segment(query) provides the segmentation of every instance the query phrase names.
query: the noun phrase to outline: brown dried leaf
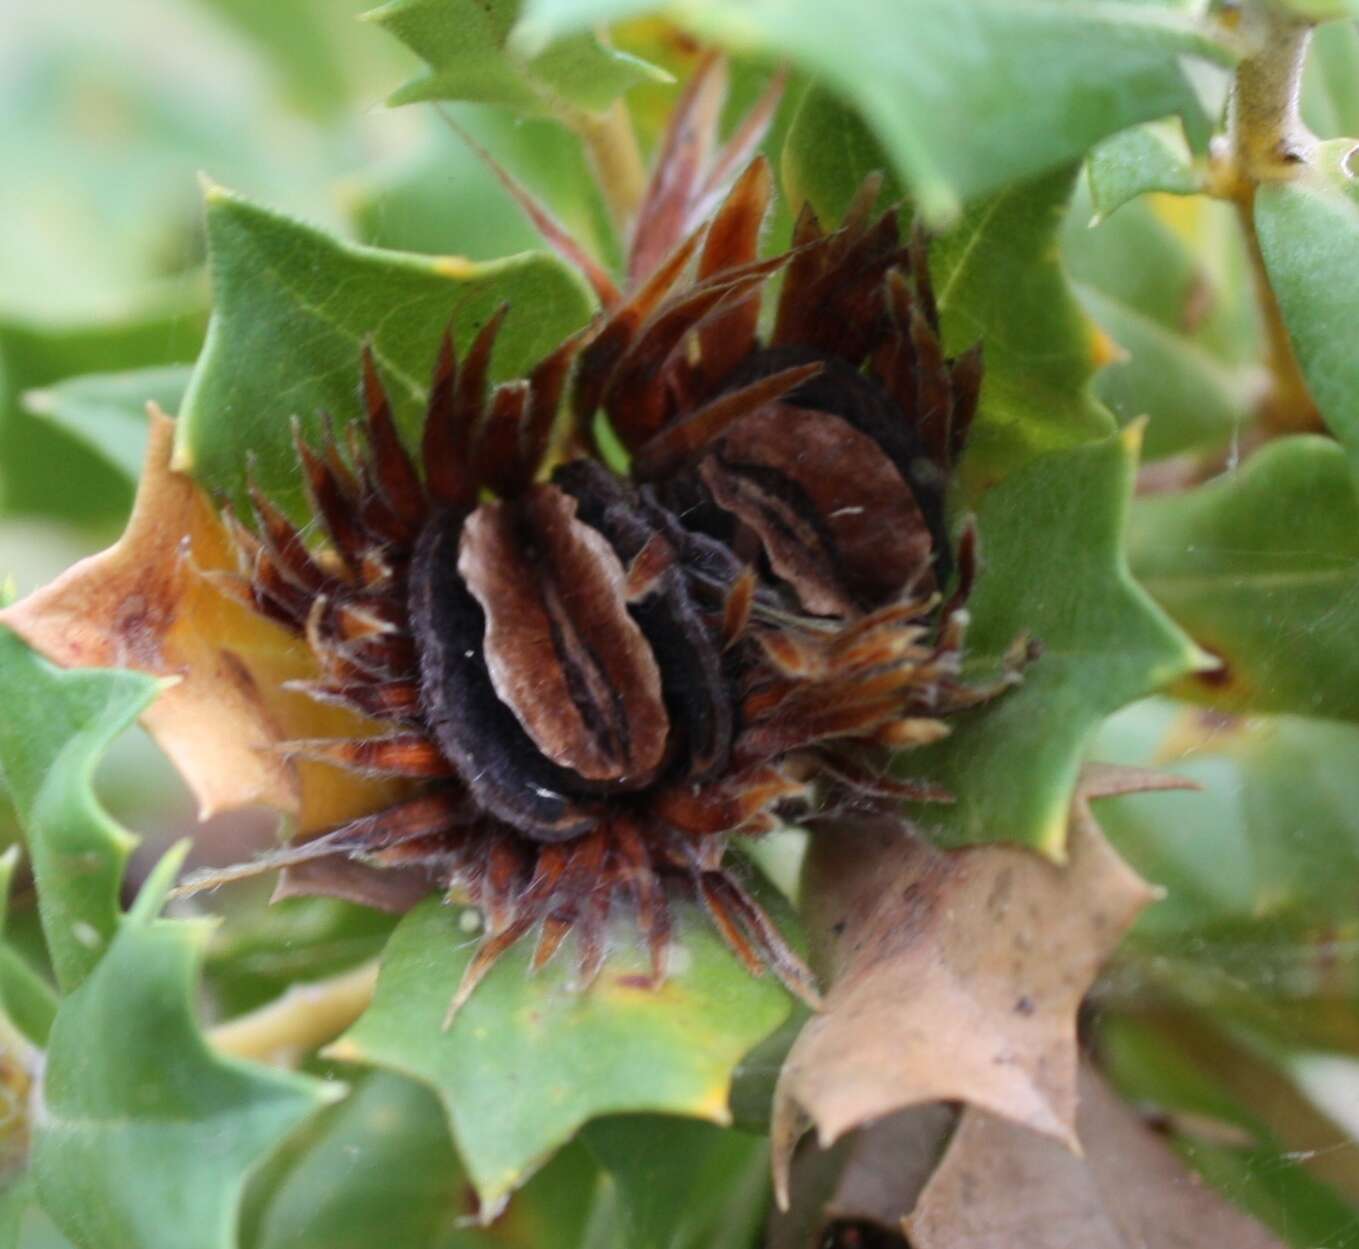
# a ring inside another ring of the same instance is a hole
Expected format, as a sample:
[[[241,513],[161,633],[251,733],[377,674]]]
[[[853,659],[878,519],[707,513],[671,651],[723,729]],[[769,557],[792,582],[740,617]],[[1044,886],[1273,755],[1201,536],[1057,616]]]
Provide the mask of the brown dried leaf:
[[[1068,863],[1061,867],[1021,847],[995,844],[944,852],[933,847],[900,821],[884,820],[841,825],[813,838],[807,866],[808,924],[831,982],[823,1013],[812,1019],[793,1046],[776,1089],[772,1131],[773,1163],[781,1204],[786,1202],[788,1161],[803,1130],[814,1123],[823,1148],[854,1128],[916,1103],[957,1098],[1075,1146],[1076,1009],[1101,964],[1155,892],[1126,866],[1106,843],[1088,807],[1089,799],[1131,789],[1175,785],[1177,779],[1102,770],[1084,777],[1071,810]]]
[[[1201,1249],[1205,1246],[1230,1246],[1234,1249],[1282,1249],[1281,1241],[1203,1184],[1090,1067],[1082,1066],[1077,1126],[1083,1157],[1012,1123],[975,1109],[967,1109],[943,1159],[904,1226],[915,1249]]]
[[[46,657],[65,667],[125,667],[168,679],[166,688],[143,716],[144,723],[193,789],[203,817],[258,803],[295,815],[301,832],[335,824],[386,802],[390,788],[305,761],[288,762],[274,747],[282,739],[353,735],[365,731],[364,721],[282,688],[284,681],[318,676],[306,646],[276,625],[223,595],[201,573],[235,568],[229,538],[207,495],[188,477],[169,470],[175,423],[153,408],[146,466],[126,532],[112,547],[73,566],[57,580],[0,613],[0,620]]]

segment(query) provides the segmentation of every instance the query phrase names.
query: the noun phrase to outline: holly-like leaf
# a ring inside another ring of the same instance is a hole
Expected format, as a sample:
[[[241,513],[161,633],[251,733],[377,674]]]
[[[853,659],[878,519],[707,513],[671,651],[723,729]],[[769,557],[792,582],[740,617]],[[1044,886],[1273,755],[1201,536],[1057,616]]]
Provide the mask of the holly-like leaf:
[[[1106,218],[1126,203],[1146,193],[1157,192],[1185,195],[1201,192],[1204,187],[1204,175],[1196,169],[1182,129],[1173,121],[1130,128],[1101,142],[1090,154],[1087,170],[1095,213],[1092,224]]]
[[[321,412],[329,411],[342,423],[358,416],[357,389],[361,344],[369,341],[390,392],[397,417],[407,430],[418,430],[441,335],[450,322],[460,351],[502,303],[512,310],[497,341],[493,372],[498,377],[521,375],[585,322],[592,306],[583,281],[555,257],[537,252],[480,264],[457,256],[425,257],[353,245],[256,206],[215,186],[207,190],[208,236],[215,297],[214,321],[182,407],[175,465],[215,493],[243,504],[247,454],[254,457],[257,484],[301,519],[304,493],[292,441],[290,418],[296,414],[312,437],[318,433]]]
[[[873,126],[927,219],[935,225],[956,218],[963,204],[1014,181],[1078,160],[1096,140],[1130,125],[1199,108],[1180,63],[1183,56],[1228,60],[1226,51],[1189,20],[1145,4],[988,0],[959,4],[952,0],[850,0],[832,5],[816,0],[751,0],[736,6],[725,0],[685,0],[665,10],[697,35],[735,48],[787,57],[851,102]],[[517,42],[527,46],[656,4],[605,0],[529,0]]]
[[[1107,346],[1075,300],[1058,255],[1055,240],[1072,187],[1075,171],[1067,170],[1007,190],[969,211],[959,225],[932,245],[930,263],[948,352],[955,355],[980,342],[984,352],[985,370],[980,407],[962,470],[964,488],[974,497],[1017,465],[1044,451],[1079,444],[1109,433],[1115,428],[1107,411],[1094,399],[1089,382]]]
[[[1352,643],[1359,616],[1359,500],[1343,451],[1327,438],[1301,436],[1273,442],[1235,471],[1186,492],[1143,498],[1133,508],[1128,554],[1136,575],[1163,606],[1223,666],[1180,684],[1180,693],[1231,710],[1287,712],[1359,720],[1359,658]]]
[[[754,1240],[767,1205],[768,1149],[764,1138],[691,1119],[644,1115],[614,1116],[587,1124],[580,1136],[613,1184],[621,1249],[746,1249]]]
[[[1266,267],[1309,391],[1326,422],[1348,451],[1352,471],[1359,471],[1359,353],[1354,352],[1347,328],[1359,318],[1359,197],[1344,187],[1354,177],[1345,169],[1331,170],[1334,182],[1319,174],[1296,181],[1263,185],[1256,193],[1254,219]]]
[[[351,1096],[319,1117],[302,1147],[273,1182],[243,1241],[251,1249],[430,1249],[578,1249],[595,1199],[599,1175],[583,1149],[565,1150],[518,1195],[491,1229],[470,1228],[466,1177],[452,1149],[446,1120],[435,1097],[418,1083],[378,1071],[365,1078]]]
[[[150,876],[107,951],[84,983],[63,1001],[52,1030],[44,1078],[44,1115],[35,1137],[32,1168],[44,1210],[81,1249],[126,1245],[147,1249],[222,1249],[233,1242],[239,1200],[249,1172],[311,1113],[342,1094],[341,1086],[219,1057],[209,1050],[194,1021],[192,1005],[199,964],[212,924],[199,921],[164,922],[156,917],[188,845],[168,854]]]
[[[908,826],[893,819],[839,827],[812,839],[804,882],[809,928],[821,947],[831,987],[824,1008],[798,1036],[779,1077],[772,1128],[776,1181],[784,1205],[791,1152],[806,1128],[814,1124],[823,1149],[852,1129],[915,1103],[960,1099],[1070,1144],[1074,1142],[1076,1097],[1075,1010],[1104,960],[1154,893],[1106,844],[1087,803],[1094,797],[1177,781],[1089,774],[1072,805],[1067,865],[1061,868],[1019,847],[991,846],[941,852]]]
[[[912,1245],[924,1249],[1084,1249],[1185,1249],[1189,1246],[1230,1245],[1240,1249],[1281,1249],[1281,1243],[1263,1227],[1196,1181],[1170,1148],[1139,1120],[1089,1067],[1082,1068],[1078,1125],[1082,1156],[996,1116],[968,1107],[940,1164],[904,1226]]]
[[[143,722],[182,773],[206,814],[261,803],[296,814],[303,829],[320,828],[379,805],[388,790],[317,765],[289,762],[273,748],[281,738],[344,733],[357,727],[354,717],[282,688],[284,681],[314,676],[314,663],[304,645],[277,626],[222,594],[203,573],[235,566],[226,532],[206,495],[191,479],[168,469],[174,425],[162,415],[152,421],[146,468],[128,530],[112,548],[77,564],[56,581],[1,612],[0,620],[49,658],[68,667],[125,667],[165,679],[153,705],[146,706],[158,684],[144,676],[122,675],[143,700],[116,721],[117,729],[144,707]],[[0,740],[19,759],[51,717],[41,699],[25,695],[20,684],[10,700],[23,706],[0,725]],[[59,674],[30,657],[15,668],[17,682],[31,670],[45,672],[50,686],[89,684],[91,703],[102,708],[109,677],[89,673]],[[108,933],[118,873],[112,866],[102,880],[102,933]],[[56,720],[50,730],[50,752],[66,763],[70,724]],[[26,800],[7,757],[5,767],[21,804]],[[87,967],[93,953],[76,959],[74,967]],[[62,773],[52,772],[52,785],[65,784]],[[12,654],[25,650],[11,638]],[[74,873],[86,886],[94,878]],[[90,710],[75,713],[89,722]]]
[[[663,989],[648,984],[645,952],[635,940],[631,916],[618,916],[610,958],[591,991],[574,990],[570,948],[536,975],[528,973],[530,951],[524,942],[502,958],[444,1031],[442,1021],[474,947],[462,918],[473,913],[431,899],[406,915],[388,944],[373,1006],[327,1053],[342,1060],[377,1064],[421,1079],[436,1089],[450,1118],[454,1141],[487,1212],[495,1208],[586,1121],[609,1114],[654,1110],[725,1123],[732,1070],[745,1053],[780,1024],[790,1010],[790,998],[774,982],[754,979],[733,957],[692,905],[676,906],[675,960]]]
[[[191,372],[190,365],[170,365],[108,373],[78,375],[45,387],[29,390],[21,398],[26,413],[51,423],[93,450],[131,482],[135,482],[145,461],[148,434],[147,405],[152,402],[167,412],[177,412],[186,390]]]
[[[506,45],[522,10],[522,0],[391,0],[366,15],[405,43],[429,64],[428,72],[406,84],[392,98],[393,105],[432,99],[468,100],[508,106],[524,112],[553,114],[571,106],[599,112],[632,86],[644,81],[668,77],[643,61],[607,45],[592,32],[572,34],[527,57]]]
[[[1022,683],[985,707],[959,718],[949,739],[903,756],[901,769],[947,787],[957,797],[953,805],[914,806],[913,819],[950,844],[1011,839],[1060,857],[1080,759],[1098,725],[1117,708],[1210,662],[1132,580],[1122,554],[1123,531],[1136,462],[1136,428],[1101,442],[1037,457],[984,496],[976,516],[984,565],[973,600],[969,650],[982,664],[1001,655],[1025,634],[1042,650],[1024,672]]]
[[[55,973],[63,990],[76,987],[97,963],[116,931],[121,873],[136,840],[107,815],[93,793],[90,780],[104,750],[156,696],[159,682],[132,672],[62,672],[33,651],[9,629],[0,629],[0,700],[7,712],[0,719],[0,767],[28,840],[29,852],[39,887],[39,907]]]

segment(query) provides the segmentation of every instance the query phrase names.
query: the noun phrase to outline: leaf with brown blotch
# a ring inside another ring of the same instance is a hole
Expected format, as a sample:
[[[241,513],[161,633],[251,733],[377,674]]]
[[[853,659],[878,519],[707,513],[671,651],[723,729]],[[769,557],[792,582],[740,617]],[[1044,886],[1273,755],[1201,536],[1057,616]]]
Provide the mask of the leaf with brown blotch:
[[[302,832],[334,824],[390,801],[392,787],[303,760],[290,760],[277,748],[282,740],[353,735],[365,726],[351,714],[283,688],[284,682],[319,675],[306,646],[282,629],[224,594],[203,574],[236,568],[226,530],[207,495],[189,478],[169,469],[175,423],[153,408],[147,460],[133,512],[123,536],[107,550],[78,563],[56,581],[0,612],[0,619],[39,652],[64,667],[124,667],[167,679],[164,690],[143,716],[144,723],[194,791],[202,816],[252,805],[266,805],[294,815]]]
[[[1283,1249],[1280,1240],[1203,1184],[1090,1067],[1081,1069],[1077,1129],[1084,1156],[1080,1156],[1013,1123],[968,1107],[947,1151],[903,1227],[916,1249],[1201,1249],[1205,1246],[1230,1246],[1234,1249]]]
[[[779,1078],[772,1124],[773,1163],[780,1203],[786,1203],[788,1162],[803,1131],[814,1123],[823,1148],[854,1128],[921,1101],[963,1100],[1075,1146],[1076,1009],[1100,966],[1155,891],[1129,869],[1106,843],[1088,806],[1091,799],[1139,789],[1183,786],[1179,778],[1101,768],[1084,774],[1071,809],[1068,862],[1060,867],[1021,847],[998,844],[942,852],[914,833],[906,823],[890,820],[844,822],[812,839],[804,882],[808,922],[830,990],[823,1009],[798,1036]]]

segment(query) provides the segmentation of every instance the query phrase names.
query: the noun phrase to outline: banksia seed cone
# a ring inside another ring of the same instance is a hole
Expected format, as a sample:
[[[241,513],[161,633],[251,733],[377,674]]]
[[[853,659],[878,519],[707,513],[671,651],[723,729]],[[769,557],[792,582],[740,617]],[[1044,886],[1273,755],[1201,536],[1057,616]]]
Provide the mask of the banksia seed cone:
[[[517,188],[551,243],[583,267],[605,306],[597,323],[551,352],[528,377],[488,389],[488,368],[505,309],[485,324],[461,361],[445,336],[417,457],[402,444],[373,357],[363,356],[364,436],[296,449],[329,549],[314,552],[280,511],[254,491],[254,527],[232,522],[243,571],[227,588],[307,640],[321,672],[308,691],[390,726],[385,736],[289,743],[291,752],[370,773],[419,780],[410,798],[248,866],[249,871],[344,855],[377,867],[421,865],[441,887],[483,909],[487,929],[453,1005],[458,1006],[504,950],[537,928],[536,968],[575,930],[581,981],[588,984],[603,962],[605,925],[616,899],[630,900],[658,982],[664,973],[672,889],[697,897],[724,939],[754,973],[767,964],[793,992],[815,1003],[813,978],[730,866],[728,844],[832,803],[880,804],[948,795],[885,775],[889,752],[939,738],[951,714],[993,696],[1014,677],[980,690],[959,681],[974,546],[970,534],[950,553],[942,500],[979,397],[980,354],[945,359],[920,237],[902,246],[894,208],[873,217],[878,180],[868,179],[838,229],[829,232],[804,208],[790,252],[761,261],[756,245],[772,192],[768,165],[758,157],[723,191],[757,144],[777,97],[771,93],[723,151],[708,161],[720,94],[720,63],[701,65],[679,106],[634,237],[626,289],[620,290]],[[601,409],[632,457],[630,478],[614,474],[594,452],[594,420]],[[763,286],[780,269],[784,281],[767,342],[759,337]],[[946,604],[938,593],[956,571],[956,588]]]

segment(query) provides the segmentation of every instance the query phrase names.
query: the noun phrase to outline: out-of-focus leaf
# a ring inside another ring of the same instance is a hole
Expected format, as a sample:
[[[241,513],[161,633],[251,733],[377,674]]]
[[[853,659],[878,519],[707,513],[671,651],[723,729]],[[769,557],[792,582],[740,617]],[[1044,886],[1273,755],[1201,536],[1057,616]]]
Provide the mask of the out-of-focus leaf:
[[[217,1057],[207,1047],[193,1019],[192,1002],[200,957],[211,926],[201,922],[157,920],[157,914],[182,860],[187,844],[169,854],[152,873],[105,955],[82,985],[63,1001],[53,1028],[44,1075],[44,1115],[34,1139],[33,1166],[39,1198],[46,1212],[81,1249],[126,1245],[146,1249],[218,1249],[232,1242],[241,1192],[248,1172],[309,1115],[343,1093],[339,1085]]]
[[[1139,499],[1133,510],[1128,553],[1135,573],[1162,605],[1203,647],[1222,660],[1222,670],[1204,672],[1179,687],[1188,696],[1233,710],[1285,712],[1359,720],[1359,660],[1353,644],[1359,604],[1359,499],[1342,450],[1327,439],[1302,436],[1272,442],[1238,469],[1187,492]]]
[[[1084,188],[1079,187],[1061,245],[1083,307],[1120,349],[1095,378],[1095,391],[1124,424],[1144,415],[1150,418],[1142,453],[1151,460],[1189,450],[1215,450],[1253,416],[1269,384],[1260,357],[1254,297],[1245,254],[1231,208],[1202,197],[1149,196],[1128,205],[1093,229],[1088,224],[1093,205]]]
[[[1281,1243],[1261,1226],[1198,1183],[1166,1145],[1087,1067],[1082,1069],[1078,1126],[1083,1157],[993,1115],[969,1108],[905,1228],[917,1249],[1126,1249],[1186,1249],[1190,1246],[1231,1245],[1238,1249],[1281,1249]]]
[[[126,667],[173,680],[145,712],[143,722],[184,776],[205,814],[261,803],[295,814],[303,830],[324,827],[380,805],[391,789],[316,765],[288,763],[273,747],[283,738],[348,734],[363,727],[356,717],[282,688],[285,681],[314,674],[314,661],[300,640],[224,595],[203,573],[235,566],[224,527],[204,492],[189,478],[168,469],[174,424],[161,416],[152,423],[146,468],[128,530],[113,547],[74,566],[56,581],[0,613],[1,620],[49,658],[69,667]],[[30,731],[16,715],[0,728],[0,735]],[[102,691],[103,676],[72,674],[69,681],[90,680]],[[139,689],[154,690],[157,683],[127,674]],[[40,702],[24,703],[36,721],[45,714]]]
[[[190,365],[170,365],[122,372],[82,375],[46,387],[25,392],[22,405],[29,414],[50,422],[96,452],[134,483],[145,462],[148,425],[146,405],[153,402],[166,412],[176,413],[187,387],[191,370]]]
[[[423,145],[394,159],[376,163],[345,189],[345,198],[360,241],[376,247],[432,254],[456,253],[474,260],[491,260],[544,246],[542,238],[488,165],[448,126],[434,125]],[[449,105],[442,115],[451,118],[551,210],[558,220],[593,254],[606,255],[614,241],[604,202],[581,145],[563,134],[557,123],[472,105]]]
[[[647,1115],[609,1117],[587,1125],[580,1136],[612,1182],[620,1225],[619,1249],[746,1249],[753,1242],[768,1200],[768,1150],[764,1138],[698,1121]]]
[[[121,522],[133,497],[128,476],[85,440],[24,410],[20,397],[27,391],[48,387],[75,375],[171,364],[190,360],[196,355],[207,319],[206,283],[191,282],[163,295],[135,301],[116,316],[64,321],[0,318],[0,500],[6,513],[47,516],[87,523]]]
[[[366,1078],[349,1098],[319,1118],[298,1156],[274,1184],[244,1243],[251,1249],[427,1249],[577,1249],[595,1197],[598,1175],[582,1149],[565,1150],[517,1196],[490,1229],[467,1226],[476,1206],[450,1142],[446,1120],[433,1094],[418,1084],[381,1071]]]
[[[406,84],[392,98],[393,105],[433,99],[467,100],[504,105],[529,113],[552,113],[571,106],[600,111],[629,88],[656,75],[648,64],[609,46],[591,32],[572,34],[527,57],[506,46],[522,10],[522,0],[390,0],[366,15],[408,45],[429,64],[428,72]]]
[[[1224,724],[1219,715],[1157,700],[1130,709],[1109,721],[1096,743],[1097,757],[1125,764],[1166,766],[1203,787],[1196,795],[1140,795],[1109,807],[1104,822],[1112,842],[1138,871],[1167,890],[1165,900],[1145,913],[1127,943],[1125,970],[1107,986],[1110,999],[1135,1001],[1167,989],[1216,1010],[1230,1009],[1260,1026],[1280,1026],[1314,1047],[1359,1049],[1352,1003],[1359,990],[1359,966],[1352,953],[1354,918],[1352,881],[1359,870],[1359,784],[1353,768],[1359,728],[1334,721],[1290,717],[1256,718]]]
[[[902,198],[902,191],[885,149],[862,116],[828,89],[814,82],[806,89],[794,113],[782,152],[780,171],[784,191],[796,212],[804,201],[810,203],[825,225],[841,220],[864,176],[879,171],[884,177],[883,199],[890,204]]]
[[[444,1032],[441,1023],[475,945],[461,917],[472,913],[431,900],[407,914],[388,945],[373,1006],[328,1053],[336,1058],[395,1069],[434,1086],[451,1120],[454,1141],[486,1210],[493,1210],[585,1122],[609,1114],[656,1110],[725,1124],[731,1072],[744,1053],[775,1029],[790,1010],[790,999],[778,985],[749,976],[692,905],[676,906],[675,958],[663,989],[646,984],[646,955],[634,938],[632,917],[618,916],[609,960],[594,987],[583,994],[573,987],[574,964],[570,944],[545,969],[530,977],[528,944],[522,943],[501,959]]]
[[[1175,122],[1155,123],[1128,129],[1100,143],[1090,154],[1087,169],[1095,215],[1092,224],[1106,218],[1123,205],[1143,194],[1155,191],[1185,195],[1203,190],[1204,177],[1195,167],[1182,131]]]
[[[1139,122],[1199,108],[1181,66],[1182,56],[1227,60],[1227,53],[1190,20],[1143,4],[989,0],[960,4],[952,0],[854,0],[831,5],[815,0],[752,0],[735,6],[726,0],[682,0],[663,9],[695,34],[736,49],[788,57],[853,103],[878,133],[925,216],[934,224],[957,217],[961,204],[1016,180],[1074,161],[1101,137]],[[616,0],[529,0],[517,42],[526,45],[657,5]]]
[[[1292,182],[1263,185],[1256,193],[1254,218],[1265,265],[1310,393],[1330,429],[1347,449],[1352,470],[1359,470],[1359,354],[1352,350],[1350,327],[1359,320],[1359,196],[1319,176]],[[1329,171],[1355,185],[1347,171]]]
[[[418,429],[441,334],[450,321],[460,350],[464,350],[486,319],[504,302],[513,309],[497,342],[494,375],[514,377],[539,361],[588,318],[591,306],[584,282],[555,257],[539,252],[481,264],[457,256],[425,257],[355,246],[253,205],[215,186],[207,190],[208,232],[215,297],[215,317],[183,405],[175,464],[213,492],[243,503],[247,452],[254,454],[259,485],[300,517],[303,511],[303,490],[288,419],[297,414],[311,436],[319,429],[319,412],[331,411],[341,423],[356,415],[360,345],[369,340],[387,383],[399,422]]]
[[[941,852],[898,820],[835,827],[812,840],[804,884],[809,927],[827,965],[830,988],[824,1008],[799,1035],[780,1074],[772,1127],[776,1181],[785,1193],[789,1159],[805,1128],[815,1125],[823,1149],[855,1127],[916,1103],[959,1099],[1071,1144],[1076,1104],[1075,1012],[1097,971],[1154,892],[1108,847],[1090,810],[1089,799],[1161,784],[1141,772],[1124,778],[1090,773],[1072,805],[1067,865],[1061,868],[1019,847],[991,846]]]
[[[1316,1171],[1333,1171],[1335,1162],[1352,1171],[1347,1155],[1353,1147],[1333,1125],[1326,1141],[1317,1137],[1317,1125],[1310,1123],[1284,1137],[1258,1111],[1275,1118],[1287,1118],[1296,1095],[1257,1065],[1241,1065],[1238,1054],[1210,1029],[1172,1014],[1163,1018],[1110,1017],[1101,1022],[1097,1041],[1102,1064],[1123,1095],[1162,1118],[1169,1139],[1184,1160],[1233,1201],[1270,1226],[1283,1241],[1297,1249],[1346,1244],[1359,1228],[1359,1209]]]
[[[105,749],[155,697],[160,683],[144,675],[128,672],[63,671],[53,667],[7,628],[0,631],[0,700],[7,712],[0,719],[0,768],[23,825],[37,882],[43,926],[58,982],[67,991],[80,983],[99,960],[116,929],[121,873],[136,839],[112,822],[90,788],[94,768]]]
[[[1344,18],[1352,18],[1359,17],[1359,4],[1354,0],[1277,0],[1280,7],[1290,11],[1300,17],[1315,22],[1327,22]]]
[[[12,874],[19,858],[19,846],[11,845],[0,857],[0,1019],[7,1020],[19,1030],[27,1041],[36,1046],[45,1045],[56,1009],[56,998],[52,989],[3,939]]]
[[[1326,24],[1312,33],[1304,74],[1301,107],[1308,128],[1325,139],[1359,135],[1359,31],[1353,22]]]
[[[914,805],[911,818],[946,843],[1015,840],[1060,857],[1082,753],[1099,724],[1113,711],[1208,662],[1130,577],[1122,553],[1123,529],[1135,468],[1137,430],[1086,446],[1040,456],[1008,477],[984,497],[977,514],[983,567],[973,599],[969,650],[980,668],[997,659],[1021,636],[1028,635],[1043,652],[1025,669],[1022,684],[956,721],[951,738],[901,757],[901,770],[947,787],[957,797],[953,805]]]

